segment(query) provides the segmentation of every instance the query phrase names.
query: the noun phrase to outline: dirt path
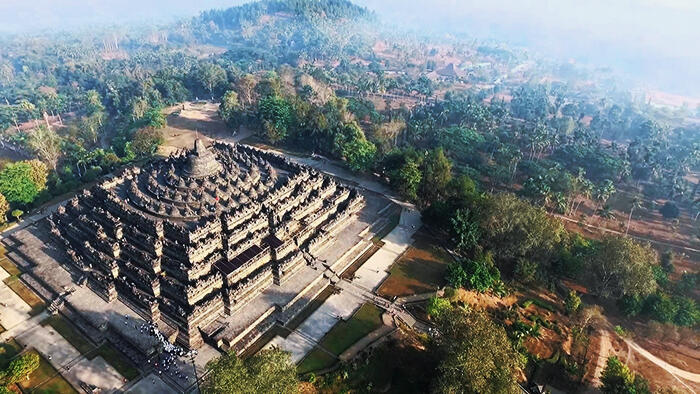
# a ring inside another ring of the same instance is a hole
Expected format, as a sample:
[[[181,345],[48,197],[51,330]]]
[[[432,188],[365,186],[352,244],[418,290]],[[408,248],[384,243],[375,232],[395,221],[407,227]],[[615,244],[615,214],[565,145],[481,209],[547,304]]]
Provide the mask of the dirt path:
[[[595,369],[591,378],[591,384],[594,388],[600,386],[601,382],[600,377],[601,379],[602,372],[606,365],[608,356],[611,353],[612,345],[610,338],[608,329],[602,328],[604,329],[599,330],[600,336],[600,344],[598,353],[598,357],[596,361]]]
[[[686,371],[674,366],[659,358],[649,352],[634,342],[628,339],[625,339],[626,344],[632,349],[650,361],[663,369],[675,377],[682,384],[692,392],[695,391],[678,378],[679,377],[695,383],[700,383],[700,374]]]
[[[639,236],[631,234],[628,234],[629,237],[642,241],[658,244],[663,246],[676,248],[684,250],[689,252],[696,253],[700,253],[700,250],[685,246],[681,245],[644,237]],[[552,214],[552,216],[559,218],[559,219],[578,224],[590,228],[617,235],[624,235],[624,233],[619,231],[614,230],[590,224],[558,214]]]

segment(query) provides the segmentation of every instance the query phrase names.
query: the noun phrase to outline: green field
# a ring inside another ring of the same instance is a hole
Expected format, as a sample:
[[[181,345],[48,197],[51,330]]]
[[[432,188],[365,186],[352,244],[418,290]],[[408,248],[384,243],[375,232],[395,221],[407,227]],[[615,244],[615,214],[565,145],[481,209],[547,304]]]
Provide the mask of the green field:
[[[390,275],[382,284],[378,290],[378,294],[385,297],[399,297],[435,291],[445,284],[445,273],[447,266],[452,260],[451,256],[438,246],[431,238],[418,232],[414,243],[389,270]]]
[[[22,348],[13,338],[5,342],[0,343],[0,369],[4,369],[9,364],[11,360],[19,354]]]
[[[21,274],[21,270],[13,263],[3,255],[0,255],[0,267],[2,267],[9,275],[13,276],[17,276]]]
[[[363,337],[380,327],[382,324],[381,316],[384,311],[372,304],[363,304],[348,321],[342,321],[336,324],[322,339],[319,344],[323,348],[329,352],[317,348],[311,351],[302,361],[298,367],[299,373],[305,373],[326,368],[331,366],[336,362],[336,358],[331,356],[328,352],[338,356]]]
[[[86,354],[96,347],[91,343],[81,334],[63,317],[59,315],[55,316],[51,316],[41,322],[42,325],[49,325],[68,341],[72,346],[82,354]]]
[[[68,394],[77,392],[56,370],[47,360],[34,350],[29,351],[38,354],[40,358],[40,364],[37,370],[30,374],[28,378],[19,382],[19,386],[21,387],[23,392],[39,393],[43,394],[53,393]]]
[[[97,356],[101,356],[105,361],[113,367],[125,378],[130,381],[136,378],[140,375],[139,371],[129,359],[110,344],[106,343],[98,347],[97,351],[92,353],[90,359],[92,359]]]
[[[42,299],[37,296],[32,290],[27,287],[20,281],[18,277],[13,276],[5,279],[4,282],[11,289],[28,305],[32,308],[29,314],[33,316],[37,315],[43,311],[45,307],[45,304]]]

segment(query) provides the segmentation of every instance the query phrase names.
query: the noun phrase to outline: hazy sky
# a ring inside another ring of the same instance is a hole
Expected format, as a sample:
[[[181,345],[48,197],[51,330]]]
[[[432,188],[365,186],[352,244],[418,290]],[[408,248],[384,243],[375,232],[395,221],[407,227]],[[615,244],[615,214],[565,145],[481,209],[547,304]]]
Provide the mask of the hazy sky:
[[[355,0],[374,10],[387,19],[391,18],[418,29],[449,31],[459,31],[478,38],[492,38],[522,45],[566,59],[571,58],[596,64],[622,68],[642,75],[650,85],[660,85],[677,91],[684,90],[700,97],[700,4],[700,0]],[[0,0],[0,31],[23,32],[88,25],[124,23],[128,21],[149,22],[160,22],[197,14],[201,9],[222,8],[242,4],[242,0]]]

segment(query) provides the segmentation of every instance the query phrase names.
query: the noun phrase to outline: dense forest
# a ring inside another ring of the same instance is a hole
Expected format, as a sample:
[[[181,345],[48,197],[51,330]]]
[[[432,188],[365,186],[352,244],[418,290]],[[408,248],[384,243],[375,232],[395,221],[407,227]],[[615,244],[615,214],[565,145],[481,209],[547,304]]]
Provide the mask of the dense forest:
[[[219,114],[234,132],[242,127],[252,130],[267,144],[321,155],[339,161],[352,171],[378,177],[423,211],[424,222],[444,237],[459,260],[448,268],[447,279],[452,287],[505,294],[505,280],[552,285],[563,278],[585,284],[595,297],[613,301],[630,319],[639,316],[694,332],[700,322],[696,272],[675,273],[673,251],[660,252],[630,238],[611,236],[590,240],[564,227],[559,218],[613,220],[611,198],[620,193],[630,196],[618,232],[628,234],[635,209],[657,212],[673,226],[683,214],[695,221],[698,215],[696,174],[700,158],[700,123],[684,121],[700,114],[688,107],[675,110],[655,108],[628,93],[587,82],[591,71],[537,59],[535,69],[504,78],[505,71],[533,62],[532,56],[518,49],[477,42],[453,42],[447,51],[441,39],[400,34],[383,27],[373,12],[343,0],[266,0],[224,10],[213,10],[173,25],[129,30],[106,29],[90,35],[66,32],[59,36],[7,37],[0,39],[0,140],[5,148],[19,152],[29,160],[4,165],[0,173],[0,210],[16,217],[58,195],[72,191],[119,166],[149,159],[163,142],[164,108],[200,98],[220,103]],[[466,59],[471,66],[463,71],[444,65],[439,56]],[[506,332],[515,342],[529,333],[528,327],[512,325]],[[458,385],[445,366],[436,385]],[[460,334],[452,325],[461,312],[452,311],[442,324]],[[695,223],[690,239],[696,246],[700,232]],[[450,357],[450,350],[438,345],[444,357]]]

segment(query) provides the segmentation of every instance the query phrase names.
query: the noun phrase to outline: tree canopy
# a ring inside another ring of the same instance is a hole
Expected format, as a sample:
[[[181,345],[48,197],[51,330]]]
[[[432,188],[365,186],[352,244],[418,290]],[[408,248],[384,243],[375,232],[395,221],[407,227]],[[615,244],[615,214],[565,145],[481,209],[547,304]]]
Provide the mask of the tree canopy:
[[[290,354],[276,348],[263,350],[244,360],[240,358],[231,352],[223,355],[207,364],[208,373],[202,385],[203,393],[222,394],[228,393],[245,394],[267,393],[276,394],[296,393],[298,389],[298,383],[295,366],[291,361]]]
[[[433,385],[433,393],[518,393],[519,389],[515,376],[523,365],[519,355],[509,340],[503,327],[496,325],[485,313],[474,310],[466,310],[455,307],[438,314],[437,327],[440,334],[435,337],[434,344],[439,360],[436,376]]]

